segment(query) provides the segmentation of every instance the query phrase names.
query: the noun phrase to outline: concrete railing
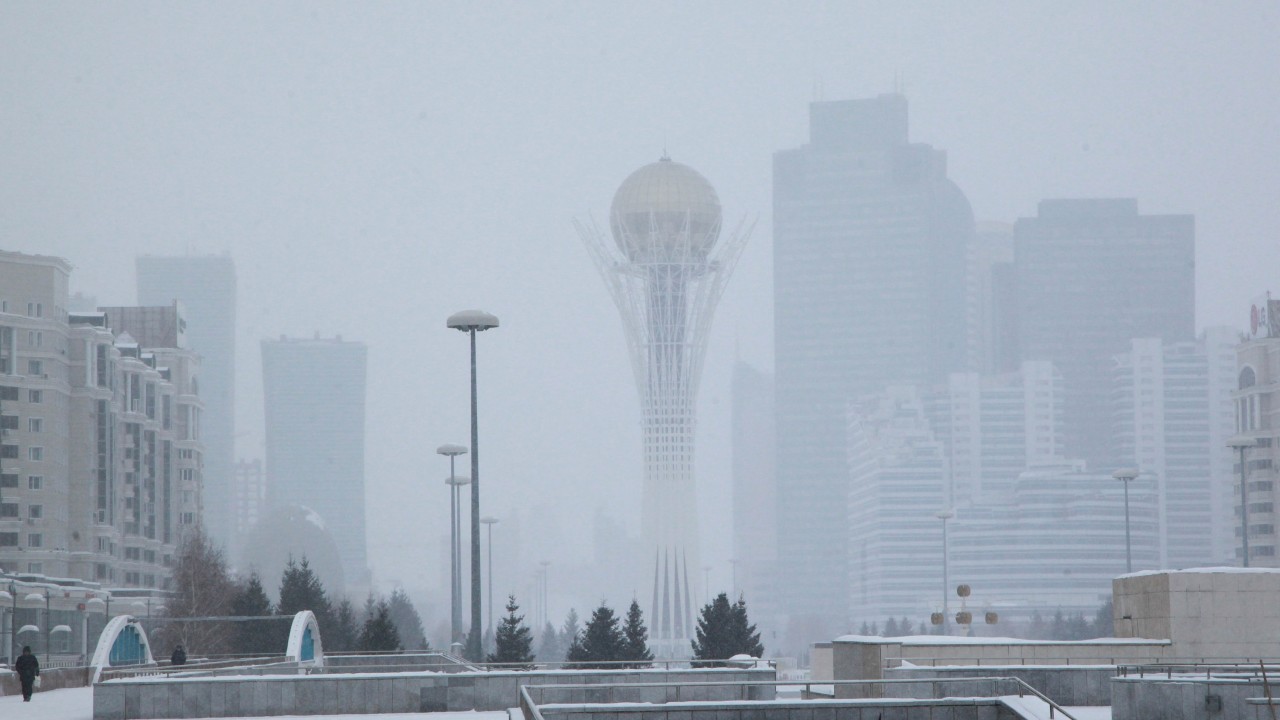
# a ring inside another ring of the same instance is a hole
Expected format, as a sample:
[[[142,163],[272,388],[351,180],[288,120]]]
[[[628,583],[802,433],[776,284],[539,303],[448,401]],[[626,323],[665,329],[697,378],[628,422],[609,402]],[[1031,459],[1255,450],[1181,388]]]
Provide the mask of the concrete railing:
[[[83,687],[89,685],[91,674],[91,668],[82,667],[68,667],[45,669],[41,669],[41,692],[56,689]],[[21,686],[17,673],[10,670],[0,669],[0,696],[17,695],[21,693]]]
[[[1057,667],[1033,666],[1006,666],[999,670],[1000,675],[1018,678],[1038,690],[1058,704],[1066,706],[1106,706],[1111,704],[1111,678],[1117,674],[1112,666],[1091,666],[1077,665]],[[885,686],[885,697],[925,697],[930,687],[929,682],[938,679],[959,680],[991,676],[991,668],[963,667],[944,667],[896,668],[885,671],[885,677],[895,679],[918,679],[921,683],[904,683]],[[948,687],[948,692],[965,692]]]
[[[386,672],[356,675],[331,674],[245,675],[116,679],[94,685],[94,719],[99,720],[133,720],[141,718],[248,717],[283,715],[397,713],[508,709],[518,702],[520,686],[568,684],[595,685],[646,683],[667,685],[712,678],[732,683],[776,678],[773,669],[704,669],[696,670],[558,671],[441,673],[437,672]]]
[[[1269,691],[1273,694],[1280,694],[1280,689],[1258,676],[1245,674],[1235,677],[1224,674],[1211,677],[1195,674],[1165,676],[1156,674],[1144,676],[1133,675],[1112,678],[1112,720],[1196,720],[1207,717],[1220,717],[1226,719],[1254,717],[1257,708],[1249,701],[1266,697]]]

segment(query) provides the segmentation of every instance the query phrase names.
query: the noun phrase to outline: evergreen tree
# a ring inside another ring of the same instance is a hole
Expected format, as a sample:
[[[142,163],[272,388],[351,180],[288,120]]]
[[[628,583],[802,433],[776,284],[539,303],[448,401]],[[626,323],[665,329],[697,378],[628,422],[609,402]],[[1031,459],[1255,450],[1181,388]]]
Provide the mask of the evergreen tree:
[[[401,651],[403,648],[395,625],[391,618],[389,603],[385,600],[381,600],[373,605],[373,610],[365,622],[359,637],[359,649],[363,651]]]
[[[859,635],[866,636],[870,634],[871,632],[870,628],[866,621],[863,621],[859,631]]]
[[[748,619],[744,600],[740,597],[738,602],[731,605],[726,594],[722,593],[702,609],[692,647],[695,660],[709,661],[695,664],[699,666],[720,666],[728,658],[741,654],[759,657],[763,655],[763,648],[759,641],[760,635]]]
[[[911,621],[908,618],[904,617],[899,624],[899,628],[898,631],[901,636],[910,636],[914,634],[915,628]]]
[[[283,637],[288,631],[280,621],[264,620],[260,621],[247,621],[235,623],[233,638],[234,652],[247,655],[268,654],[278,654],[288,639]],[[233,598],[230,609],[230,615],[240,617],[261,617],[274,615],[274,609],[262,585],[258,574],[254,572]]]
[[[306,557],[304,555],[300,562],[296,562],[290,557],[282,574],[278,607],[277,611],[281,615],[291,616],[303,610],[309,610],[313,612],[320,627],[322,636],[332,624],[332,609],[322,582],[312,570]]]
[[[613,610],[603,603],[594,612],[581,637],[581,641],[572,647],[566,659],[576,668],[608,667],[605,663],[623,660],[623,653],[626,639],[619,625],[619,621]]]
[[[732,629],[736,650],[734,654],[745,654],[759,659],[764,656],[764,648],[760,641],[760,635],[754,624],[750,623],[746,608],[745,600],[741,594],[732,611]]]
[[[644,624],[642,612],[637,602],[634,598],[628,611],[623,629],[624,645],[621,659],[629,661],[625,667],[634,668],[649,667],[653,657],[647,646],[647,629]]]
[[[883,636],[886,637],[898,637],[900,634],[899,627],[896,619],[890,617],[887,621],[884,627]]]
[[[879,636],[880,634],[877,623],[873,621],[870,627],[869,635],[874,636]]]
[[[579,637],[582,631],[580,624],[579,617],[575,609],[571,608],[568,613],[560,631],[560,641],[566,651],[574,639]]]
[[[324,636],[325,649],[336,652],[357,650],[359,639],[360,625],[357,621],[353,606],[349,599],[344,598],[333,612],[334,618],[333,626],[329,633]]]
[[[1038,610],[1034,610],[1032,615],[1028,631],[1028,635],[1030,639],[1048,639],[1048,629],[1042,615]]]
[[[406,593],[400,588],[396,588],[389,598],[389,605],[392,619],[396,626],[402,642],[407,649],[420,650],[430,650],[427,642],[420,617]]]
[[[1051,624],[1049,634],[1049,639],[1056,640],[1065,640],[1067,635],[1066,621],[1062,611],[1060,609],[1056,611]]]
[[[533,668],[534,655],[531,651],[532,641],[531,631],[524,623],[524,616],[516,614],[519,607],[511,594],[506,605],[507,615],[502,621],[496,632],[495,643],[495,652],[487,657],[487,663],[517,664],[513,669],[529,670]]]
[[[567,650],[553,625],[547,621],[542,631],[538,651],[536,656],[548,662],[562,662]]]

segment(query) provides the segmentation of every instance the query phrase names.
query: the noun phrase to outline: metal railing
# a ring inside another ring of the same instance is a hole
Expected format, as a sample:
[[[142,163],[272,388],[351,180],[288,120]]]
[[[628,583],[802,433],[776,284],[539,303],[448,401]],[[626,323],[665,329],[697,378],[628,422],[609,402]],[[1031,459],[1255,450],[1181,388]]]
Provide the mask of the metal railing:
[[[602,703],[564,703],[573,705],[613,704],[614,693],[648,687],[675,688],[675,699],[667,702],[686,702],[681,699],[681,687],[720,687],[737,686],[742,688],[742,695],[748,695],[748,687],[769,686],[805,687],[805,694],[812,694],[812,687],[855,686],[877,686],[899,684],[928,684],[934,699],[946,699],[939,694],[939,685],[988,682],[1013,684],[1017,697],[1033,696],[1046,704],[1049,709],[1050,718],[1056,718],[1058,713],[1068,720],[1077,720],[1060,705],[1020,678],[1009,676],[989,676],[987,677],[817,681],[754,681],[732,682],[701,681],[682,683],[571,684],[520,686],[520,701],[522,710],[528,705],[534,712],[525,712],[526,720],[544,720],[528,691],[548,689],[561,690],[588,689],[606,692],[606,701]],[[903,698],[856,698],[860,701],[880,699],[907,699]],[[855,700],[854,698],[836,698],[825,702]],[[713,703],[730,702],[722,699],[704,702]],[[738,701],[752,702],[748,697],[741,697]],[[872,691],[882,695],[883,687]],[[984,697],[1001,697],[1000,693]],[[549,705],[559,703],[543,703]]]
[[[1269,676],[1280,676],[1280,659],[1272,658],[1244,659],[1235,658],[1228,660],[1208,662],[1204,661],[1165,661],[1136,664],[1121,664],[1116,666],[1119,677],[1162,677],[1172,679],[1176,676],[1182,679],[1211,679],[1232,680],[1253,679],[1264,680]]]
[[[176,666],[168,664],[144,665],[132,665],[107,668],[99,675],[99,682],[121,679],[130,679],[150,677],[168,677],[178,675],[186,675],[194,677],[217,675],[220,670],[239,670],[252,667],[263,667],[277,663],[284,664],[288,662],[280,656],[238,658],[221,660],[195,661]]]

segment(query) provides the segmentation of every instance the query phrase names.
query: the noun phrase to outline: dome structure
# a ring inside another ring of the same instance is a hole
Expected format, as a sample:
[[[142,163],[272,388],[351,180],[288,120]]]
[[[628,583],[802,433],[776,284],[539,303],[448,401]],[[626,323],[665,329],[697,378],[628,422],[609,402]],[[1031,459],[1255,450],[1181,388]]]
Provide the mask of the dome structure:
[[[658,161],[639,168],[624,180],[613,198],[610,215],[612,235],[620,250],[632,261],[679,257],[704,258],[717,241],[720,232],[721,208],[717,193],[705,177],[693,169],[664,156]]]

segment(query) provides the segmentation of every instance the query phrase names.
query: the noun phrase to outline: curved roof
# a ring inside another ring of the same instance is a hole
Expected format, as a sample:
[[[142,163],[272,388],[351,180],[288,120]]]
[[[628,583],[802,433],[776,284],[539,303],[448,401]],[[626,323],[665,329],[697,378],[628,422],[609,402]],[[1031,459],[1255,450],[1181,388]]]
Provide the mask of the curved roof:
[[[718,237],[721,214],[721,206],[717,193],[705,177],[691,167],[665,157],[631,172],[615,193],[611,207],[611,227],[615,241],[624,252],[633,257],[655,243],[659,245],[671,242],[670,236],[688,232],[692,246],[703,252],[709,250]]]

